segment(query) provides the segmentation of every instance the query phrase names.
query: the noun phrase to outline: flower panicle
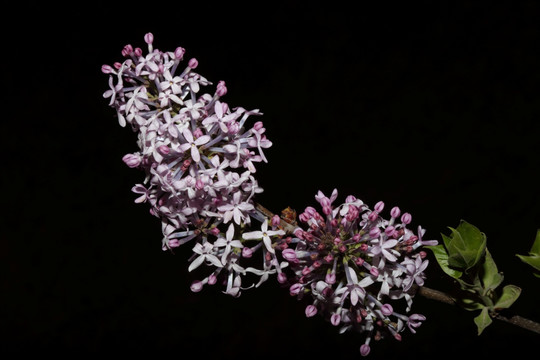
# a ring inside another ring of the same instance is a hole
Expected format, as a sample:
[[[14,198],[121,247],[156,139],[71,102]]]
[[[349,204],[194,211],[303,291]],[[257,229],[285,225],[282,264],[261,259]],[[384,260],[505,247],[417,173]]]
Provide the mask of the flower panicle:
[[[402,213],[398,206],[390,209],[390,218],[386,219],[381,215],[385,207],[383,201],[379,202],[371,209],[355,196],[348,196],[343,204],[334,206],[338,190],[334,190],[329,197],[319,191],[315,198],[323,211],[308,206],[298,217],[301,223],[287,241],[282,241],[276,248],[281,250],[281,256],[288,261],[291,274],[287,281],[290,294],[300,299],[307,299],[306,316],[322,315],[342,332],[354,330],[366,335],[360,351],[365,357],[370,351],[370,341],[389,336],[401,341],[401,332],[407,327],[413,333],[425,318],[422,314],[406,315],[410,312],[416,288],[424,284],[425,276],[424,272],[429,263],[422,245],[435,245],[437,241],[421,239],[426,231],[419,226],[416,232],[408,228],[412,220],[410,213]],[[404,311],[400,313],[396,304],[400,300],[404,300]]]
[[[206,279],[194,283],[191,290],[198,291],[205,284],[212,284],[218,281],[218,275],[225,280],[227,293],[237,297],[240,293],[240,276],[250,272],[266,279],[274,267],[269,265],[263,269],[245,268],[240,265],[240,259],[251,256],[254,250],[268,251],[268,246],[250,247],[243,238],[229,239],[229,234],[242,232],[248,229],[252,218],[262,220],[254,205],[254,197],[263,191],[255,177],[257,164],[268,161],[263,151],[273,144],[266,136],[266,129],[260,120],[248,127],[248,118],[263,115],[258,109],[248,110],[242,107],[231,107],[222,99],[228,92],[224,81],[218,82],[213,93],[204,93],[203,88],[213,84],[197,72],[198,62],[195,58],[185,59],[186,50],[179,46],[173,51],[161,51],[155,47],[153,33],[147,33],[144,37],[146,50],[128,44],[121,50],[124,61],[102,66],[102,72],[109,76],[109,88],[103,95],[115,111],[121,127],[129,126],[137,135],[138,151],[124,155],[123,160],[128,167],[143,170],[146,176],[143,182],[132,187],[132,191],[137,195],[135,202],[150,205],[150,213],[162,221],[162,249],[170,250],[189,242],[195,243],[189,271],[194,270],[203,264],[216,268]]]

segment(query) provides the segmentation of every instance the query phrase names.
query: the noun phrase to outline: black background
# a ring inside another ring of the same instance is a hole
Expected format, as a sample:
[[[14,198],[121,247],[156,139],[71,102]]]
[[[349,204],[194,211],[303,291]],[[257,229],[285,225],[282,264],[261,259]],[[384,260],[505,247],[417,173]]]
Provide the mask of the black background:
[[[489,247],[506,281],[524,289],[513,311],[540,322],[538,280],[514,254],[526,254],[540,225],[539,153],[540,67],[540,5],[534,1],[490,3],[418,1],[355,6],[329,2],[318,5],[286,5],[278,2],[238,5],[179,1],[142,3],[95,2],[72,6],[25,2],[5,11],[14,24],[4,25],[2,40],[3,150],[0,268],[0,351],[11,354],[68,352],[81,354],[140,353],[216,356],[227,359],[260,356],[355,358],[363,338],[355,333],[339,335],[336,328],[318,318],[306,318],[300,303],[272,280],[234,300],[211,286],[194,295],[188,287],[196,275],[187,272],[188,245],[173,254],[161,251],[161,226],[144,205],[135,205],[131,187],[143,180],[143,173],[125,167],[120,157],[136,150],[136,135],[119,125],[102,94],[108,87],[108,77],[100,72],[101,65],[123,60],[119,51],[128,43],[145,49],[144,33],[154,32],[156,48],[169,51],[180,45],[200,61],[197,71],[214,83],[225,80],[229,91],[224,99],[229,105],[261,110],[268,137],[275,143],[266,153],[270,163],[258,166],[257,179],[265,190],[257,200],[276,213],[288,205],[300,211],[315,203],[315,192],[338,189],[341,201],[351,193],[372,206],[379,200],[413,214],[413,225],[427,228],[427,238],[438,238],[465,218],[487,234]],[[536,350],[539,336],[497,321],[478,338],[472,313],[418,297],[412,309],[428,317],[415,336],[405,331],[402,343],[389,339],[372,346],[371,358],[431,358],[435,356],[523,355]],[[444,290],[450,286],[433,262],[425,285]]]

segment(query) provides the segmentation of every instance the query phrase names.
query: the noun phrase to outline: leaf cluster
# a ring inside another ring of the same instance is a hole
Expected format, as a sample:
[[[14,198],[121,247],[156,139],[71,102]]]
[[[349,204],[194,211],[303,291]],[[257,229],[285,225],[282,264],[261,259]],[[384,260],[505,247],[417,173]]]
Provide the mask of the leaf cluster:
[[[524,262],[532,267],[534,276],[540,278],[540,229],[538,229],[535,240],[532,246],[528,256],[524,255],[516,254],[516,256]]]
[[[441,269],[448,275],[453,278],[458,287],[456,294],[455,301],[464,308],[471,311],[481,310],[479,314],[474,319],[479,334],[492,323],[492,319],[500,310],[508,308],[520,297],[521,289],[514,285],[507,285],[501,288],[500,287],[504,279],[503,273],[499,271],[495,262],[487,247],[487,237],[477,227],[461,219],[461,221],[457,228],[448,227],[452,232],[448,235],[442,234],[443,244],[428,247],[433,253]]]

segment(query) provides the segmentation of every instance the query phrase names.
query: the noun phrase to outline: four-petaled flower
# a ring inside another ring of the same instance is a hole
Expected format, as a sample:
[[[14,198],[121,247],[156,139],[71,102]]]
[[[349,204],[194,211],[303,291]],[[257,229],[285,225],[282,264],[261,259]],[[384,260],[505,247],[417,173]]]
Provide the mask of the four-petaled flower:
[[[221,262],[225,265],[228,256],[231,251],[231,248],[235,248],[239,249],[243,248],[241,241],[237,240],[233,240],[234,232],[234,225],[231,223],[226,233],[226,238],[220,237],[215,241],[214,245],[217,247],[225,247],[224,251],[221,258]]]
[[[205,261],[207,261],[219,268],[224,267],[220,261],[217,257],[213,252],[215,246],[209,242],[205,242],[204,244],[196,243],[192,251],[200,255],[193,260],[188,269],[189,273],[190,272],[198,267]]]
[[[200,151],[199,147],[209,142],[211,137],[208,135],[204,135],[194,139],[193,134],[190,130],[186,128],[182,133],[187,143],[180,145],[180,149],[184,152],[190,149],[191,151],[191,157],[197,164],[200,160]]]
[[[261,226],[261,231],[256,231],[245,233],[241,236],[246,240],[257,239],[262,239],[264,244],[266,248],[270,253],[274,254],[276,252],[272,246],[272,242],[270,237],[278,235],[281,236],[286,234],[283,230],[268,230],[268,221],[269,220],[265,219]]]
[[[218,210],[223,213],[223,219],[224,223],[228,223],[233,217],[235,223],[239,225],[244,218],[245,221],[248,217],[243,213],[246,212],[253,211],[254,207],[250,202],[243,201],[241,193],[238,191],[233,194],[233,204],[229,203],[219,206]]]

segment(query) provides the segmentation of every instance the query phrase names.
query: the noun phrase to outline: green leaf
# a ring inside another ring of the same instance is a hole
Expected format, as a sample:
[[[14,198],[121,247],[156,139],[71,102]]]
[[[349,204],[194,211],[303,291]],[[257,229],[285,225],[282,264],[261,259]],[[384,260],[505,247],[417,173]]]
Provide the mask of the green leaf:
[[[534,276],[535,276],[540,278],[540,229],[538,229],[535,240],[532,246],[528,256],[517,254],[516,255],[520,260],[534,268],[533,272]]]
[[[450,268],[448,262],[448,254],[446,250],[442,244],[441,245],[431,246],[426,246],[426,248],[430,249],[433,253],[439,265],[444,272],[448,275],[456,279],[458,279],[462,276],[462,272],[454,269]],[[443,237],[444,240],[444,234]]]
[[[478,336],[482,333],[484,329],[492,323],[492,320],[489,314],[489,309],[486,307],[484,307],[481,312],[478,316],[474,318],[474,321],[477,326],[478,330]]]
[[[463,293],[462,297],[458,298],[457,300],[460,306],[464,308],[465,310],[472,311],[482,309],[486,306],[485,305],[479,302],[477,301],[479,300],[472,297],[467,297],[468,295]]]
[[[495,263],[490,253],[486,246],[484,260],[482,264],[481,271],[481,277],[484,289],[484,295],[486,295],[490,290],[494,290],[496,288],[502,283],[504,276],[499,272]]]
[[[514,285],[506,285],[503,289],[501,295],[494,305],[495,310],[509,308],[517,299],[521,293],[521,288]]]
[[[517,254],[516,256],[517,256],[525,263],[531,266],[538,271],[540,271],[540,256],[532,255],[534,256],[525,256]]]
[[[540,256],[540,229],[538,229],[537,232],[535,240],[532,247],[530,251],[530,255],[536,255]]]
[[[460,224],[456,229],[450,228],[452,232],[451,237],[443,237],[449,256],[448,260],[449,266],[458,270],[465,271],[475,266],[481,260],[484,255],[486,246],[486,236],[479,229],[465,221],[461,220]]]

